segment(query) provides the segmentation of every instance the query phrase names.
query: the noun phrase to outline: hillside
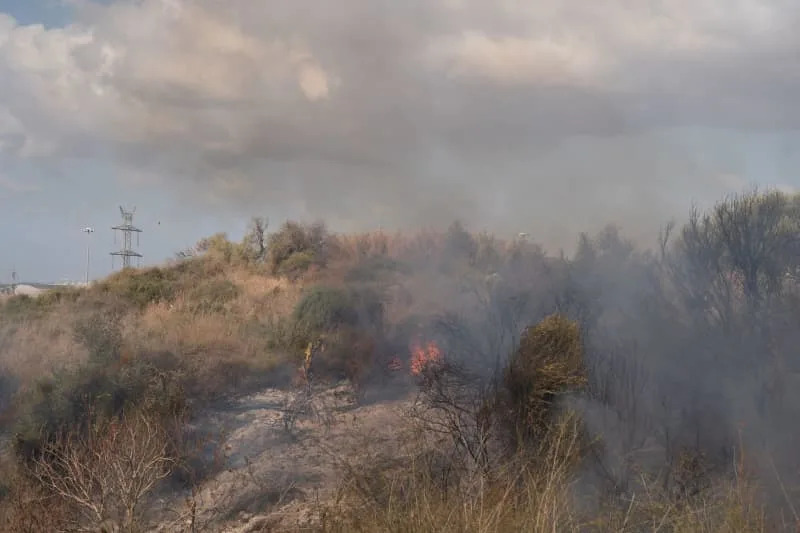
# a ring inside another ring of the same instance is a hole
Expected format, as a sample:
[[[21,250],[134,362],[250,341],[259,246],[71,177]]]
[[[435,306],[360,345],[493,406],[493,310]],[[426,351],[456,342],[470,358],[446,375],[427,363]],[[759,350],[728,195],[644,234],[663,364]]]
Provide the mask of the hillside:
[[[456,222],[448,230],[403,234],[331,235],[322,224],[288,223],[270,234],[259,218],[241,243],[215,234],[162,267],[120,272],[88,288],[57,288],[32,297],[3,297],[0,310],[0,431],[3,441],[0,513],[7,531],[54,531],[103,527],[132,531],[771,531],[795,529],[800,485],[794,418],[800,409],[800,357],[796,345],[800,298],[795,274],[799,265],[800,199],[771,191],[733,197],[675,227],[667,225],[655,251],[636,249],[613,225],[581,238],[571,257],[552,255],[526,239],[506,241],[487,234],[472,235]]]

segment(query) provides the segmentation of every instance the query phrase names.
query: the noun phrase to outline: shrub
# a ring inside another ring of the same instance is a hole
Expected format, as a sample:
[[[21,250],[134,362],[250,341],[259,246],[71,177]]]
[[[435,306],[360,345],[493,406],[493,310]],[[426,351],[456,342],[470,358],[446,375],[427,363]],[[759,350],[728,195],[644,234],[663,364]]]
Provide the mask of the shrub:
[[[329,238],[324,224],[316,223],[309,226],[305,226],[293,221],[287,221],[278,232],[271,234],[268,239],[267,261],[273,274],[285,273],[282,269],[290,269],[292,274],[296,274],[305,270],[313,264],[325,265],[327,248]],[[291,259],[291,263],[284,265]],[[304,254],[293,257],[297,254]]]
[[[313,371],[316,375],[348,380],[358,389],[372,367],[375,351],[376,341],[372,336],[356,329],[350,328],[343,328],[326,337],[325,349],[314,361]]]
[[[119,358],[122,342],[122,334],[117,316],[98,313],[76,323],[74,334],[76,341],[87,348],[89,355],[89,361],[90,365],[102,366],[116,362]]]
[[[79,295],[79,291],[72,289],[67,289],[58,288],[45,291],[35,296],[23,294],[11,296],[5,302],[0,309],[4,317],[11,319],[24,319],[42,316],[63,301],[75,301]]]
[[[39,304],[35,298],[23,294],[9,297],[5,302],[2,308],[3,314],[8,317],[13,317],[15,318],[23,315],[27,315],[39,309]]]
[[[159,268],[151,268],[142,270],[124,270],[112,275],[99,285],[98,289],[102,292],[107,293],[118,294],[126,300],[140,307],[144,307],[149,304],[165,301],[172,301],[177,291],[177,271],[173,269]]]
[[[44,291],[38,295],[36,299],[40,305],[45,306],[53,305],[64,302],[72,303],[77,301],[82,292],[81,290],[71,287],[58,287]]]
[[[293,311],[292,318],[296,326],[310,334],[318,334],[326,332],[332,332],[342,327],[357,327],[368,330],[381,329],[383,324],[383,303],[376,292],[365,288],[340,288],[325,286],[315,286],[304,295]]]
[[[188,306],[191,311],[195,313],[218,313],[224,311],[227,304],[237,298],[241,292],[239,287],[231,281],[224,279],[215,279],[203,282],[189,290],[186,298],[188,302]]]
[[[551,315],[523,333],[517,350],[512,356],[505,370],[504,377],[505,392],[508,396],[513,428],[521,438],[526,439],[543,435],[549,422],[557,395],[584,386],[587,380],[583,354],[583,347],[578,324],[560,315]]]
[[[91,340],[89,364],[73,369],[66,369],[56,373],[53,378],[41,380],[36,387],[22,398],[15,429],[17,437],[15,444],[17,454],[26,459],[34,458],[44,445],[68,431],[87,428],[93,421],[119,415],[127,407],[142,407],[146,412],[156,416],[171,418],[182,414],[187,406],[180,380],[181,370],[175,357],[168,353],[141,354],[137,357],[126,356],[117,341],[117,334],[113,326],[101,325],[95,319],[77,329],[84,332],[75,335]]]
[[[347,290],[323,286],[318,286],[311,289],[298,303],[293,312],[293,320],[297,330],[311,336],[335,330],[343,326],[355,326],[358,322],[358,311],[355,306],[352,296]]]
[[[354,267],[347,272],[345,276],[345,281],[350,282],[378,282],[393,274],[400,273],[406,274],[410,273],[409,266],[387,256],[382,256],[378,255],[367,258],[361,261]]]
[[[340,288],[318,286],[311,289],[298,303],[293,312],[290,342],[293,349],[299,352],[307,347],[309,342],[324,339],[324,348],[315,359],[315,373],[324,375],[346,377],[356,384],[367,374],[372,363],[376,344],[382,339],[384,325],[384,305],[377,293],[366,289]]]
[[[278,265],[275,273],[285,276],[291,280],[295,280],[304,273],[308,271],[311,266],[315,264],[315,256],[313,252],[309,251],[300,251],[293,253]]]
[[[175,468],[176,460],[170,455],[169,435],[160,421],[140,412],[133,412],[92,424],[85,432],[69,431],[57,440],[46,445],[43,454],[35,460],[30,472],[39,483],[72,509],[76,518],[74,525],[98,531],[113,525],[113,530],[133,533],[144,529],[143,504],[146,497]]]
[[[0,531],[20,533],[38,533],[46,531],[67,531],[69,523],[75,517],[66,504],[53,496],[51,491],[44,487],[24,468],[4,459],[0,465],[2,469],[0,485]]]

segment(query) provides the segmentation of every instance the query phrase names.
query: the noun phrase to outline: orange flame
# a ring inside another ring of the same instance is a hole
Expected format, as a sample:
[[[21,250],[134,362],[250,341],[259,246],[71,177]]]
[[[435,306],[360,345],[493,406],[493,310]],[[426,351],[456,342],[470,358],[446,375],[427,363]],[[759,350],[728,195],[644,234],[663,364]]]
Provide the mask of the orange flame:
[[[421,374],[429,365],[442,363],[442,354],[440,349],[434,341],[429,341],[426,345],[416,341],[411,348],[411,362],[410,369],[412,374],[417,375]]]

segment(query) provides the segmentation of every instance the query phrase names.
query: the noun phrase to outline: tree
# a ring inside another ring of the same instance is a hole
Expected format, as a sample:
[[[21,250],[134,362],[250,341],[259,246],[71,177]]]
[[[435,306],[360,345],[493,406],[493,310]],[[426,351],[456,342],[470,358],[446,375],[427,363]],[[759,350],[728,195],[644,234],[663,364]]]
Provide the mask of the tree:
[[[731,197],[717,204],[709,212],[702,214],[695,208],[692,212],[689,222],[683,227],[671,261],[672,279],[689,311],[721,326],[724,331],[731,332],[741,326],[756,325],[758,312],[782,291],[784,276],[796,268],[797,256],[794,252],[800,222],[793,202],[784,194],[776,191],[767,193],[752,192]],[[737,321],[738,310],[744,310],[748,321]]]
[[[263,261],[266,257],[268,248],[267,243],[267,230],[269,226],[269,219],[262,217],[253,217],[250,223],[249,229],[244,238],[244,246],[252,260],[259,261]]]

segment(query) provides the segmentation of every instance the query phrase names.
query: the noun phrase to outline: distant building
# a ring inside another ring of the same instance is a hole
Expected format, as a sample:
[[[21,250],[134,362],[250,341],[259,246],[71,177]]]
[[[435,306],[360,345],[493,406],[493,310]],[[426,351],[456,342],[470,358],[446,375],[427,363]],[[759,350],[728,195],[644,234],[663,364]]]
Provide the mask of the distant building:
[[[84,287],[86,286],[85,282],[62,281],[58,283],[18,283],[14,285],[0,285],[0,295],[19,295],[36,296],[46,291],[61,287]]]
[[[14,290],[14,295],[19,295],[36,296],[48,289],[26,284],[17,284]]]

